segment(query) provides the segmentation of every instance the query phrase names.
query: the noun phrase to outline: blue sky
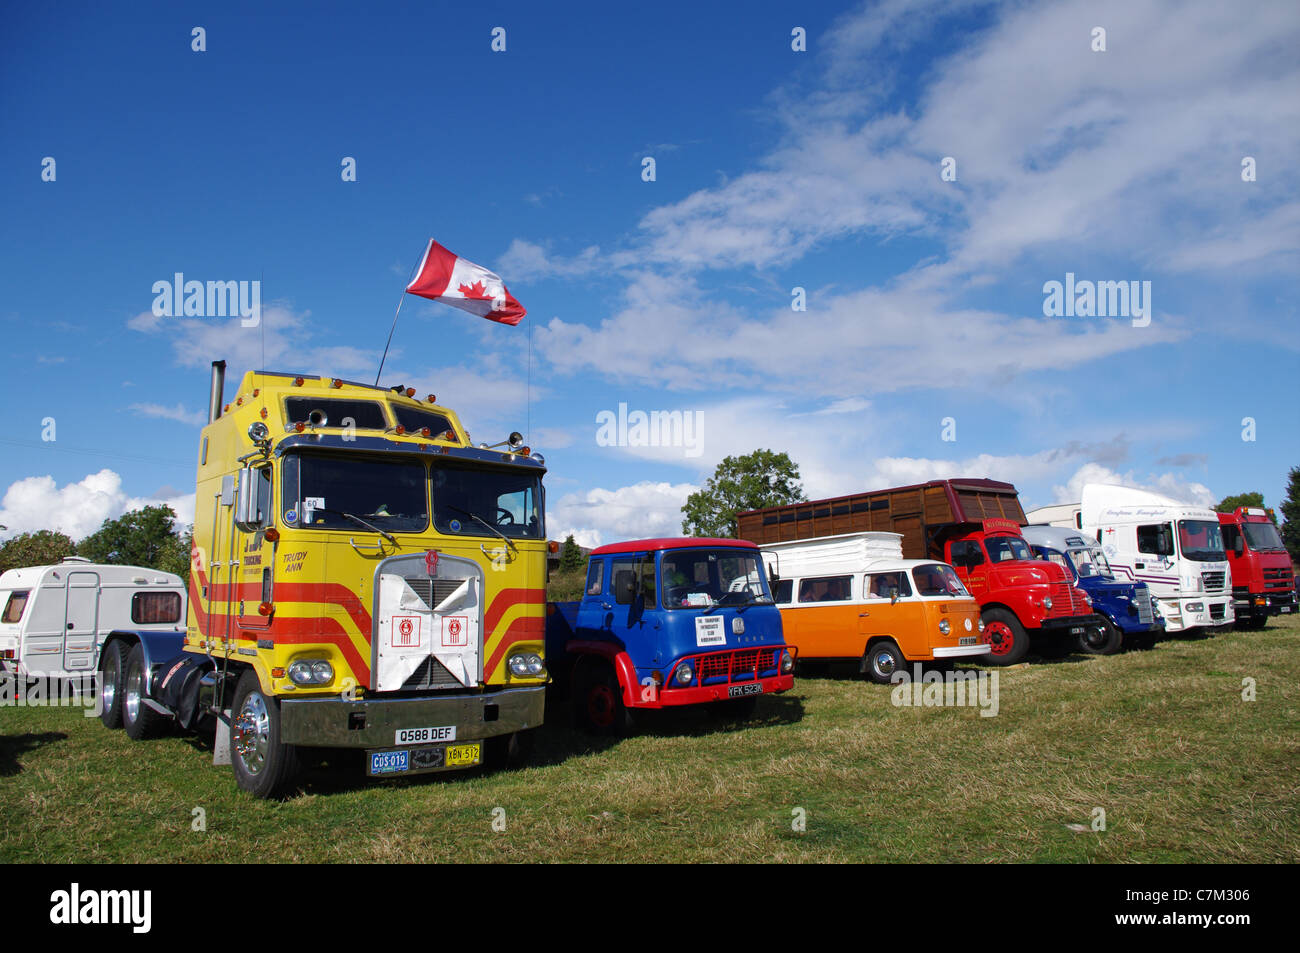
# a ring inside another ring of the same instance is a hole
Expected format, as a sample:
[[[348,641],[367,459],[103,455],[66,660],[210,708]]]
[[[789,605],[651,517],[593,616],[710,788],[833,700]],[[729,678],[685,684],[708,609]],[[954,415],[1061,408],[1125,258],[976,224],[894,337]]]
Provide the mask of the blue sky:
[[[423,299],[407,298],[383,379],[437,393],[482,441],[519,429],[548,457],[551,535],[574,531],[585,544],[678,530],[680,504],[724,456],[767,446],[793,456],[813,497],[962,474],[1012,480],[1028,506],[1074,498],[1087,480],[1132,483],[1197,501],[1258,489],[1276,506],[1297,453],[1297,249],[1300,245],[1300,11],[1291,3],[1210,4],[887,2],[866,4],[578,4],[392,5],[375,12],[354,5],[150,4],[64,13],[36,3],[10,4],[0,45],[0,240],[4,247],[0,313],[10,370],[0,381],[0,522],[12,532],[54,526],[78,538],[129,507],[164,500],[190,514],[195,451],[211,359],[226,358],[234,376],[257,366],[372,380],[400,291],[429,238],[499,273],[530,315],[513,329]],[[218,318],[152,318],[152,286],[180,271],[189,279],[262,281],[263,326]],[[1151,281],[1152,318],[1043,316],[1044,284],[1070,273],[1095,281]],[[698,414],[701,438],[695,447],[599,446],[596,415],[620,406]],[[341,180],[342,158],[356,158],[357,182]],[[792,28],[806,29],[807,51],[791,50]],[[506,51],[491,50],[493,27],[506,29]],[[940,178],[943,157],[956,159],[956,181]],[[206,51],[191,50],[194,26],[206,29]],[[793,288],[806,289],[807,310],[791,310]],[[1255,159],[1256,181],[1242,181],[1242,158]],[[55,159],[55,181],[41,180],[44,157]],[[655,181],[642,180],[644,157],[655,158]],[[1106,51],[1094,51],[1093,28],[1105,28]]]

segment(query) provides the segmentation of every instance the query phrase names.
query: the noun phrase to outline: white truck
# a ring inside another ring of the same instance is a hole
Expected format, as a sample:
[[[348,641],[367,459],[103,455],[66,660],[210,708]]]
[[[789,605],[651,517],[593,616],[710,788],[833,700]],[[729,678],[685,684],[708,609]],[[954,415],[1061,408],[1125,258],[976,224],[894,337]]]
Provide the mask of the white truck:
[[[1184,503],[1147,491],[1109,484],[1089,484],[1084,487],[1079,504],[1059,504],[1028,511],[1027,522],[1078,529],[1098,540],[1117,580],[1146,583],[1157,601],[1169,633],[1196,628],[1226,628],[1234,622],[1231,581],[1217,513],[1206,507]]]
[[[56,565],[12,569],[0,575],[0,671],[10,675],[65,679],[84,678],[96,672],[101,648],[109,633],[116,629],[184,631],[187,591],[179,575],[142,567],[93,563],[86,558],[73,556]]]

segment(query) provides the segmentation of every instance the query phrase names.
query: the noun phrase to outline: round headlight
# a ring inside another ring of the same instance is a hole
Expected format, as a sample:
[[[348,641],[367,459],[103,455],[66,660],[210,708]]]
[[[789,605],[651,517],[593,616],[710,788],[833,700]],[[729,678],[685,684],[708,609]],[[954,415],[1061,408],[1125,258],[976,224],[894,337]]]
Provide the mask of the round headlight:
[[[508,661],[508,667],[511,673],[518,677],[528,677],[529,671],[527,657],[521,654],[517,654],[510,657]]]
[[[1054,603],[1050,596],[1044,598],[1043,603],[1044,608],[1048,610],[1052,610]]]
[[[310,684],[311,678],[311,663],[307,661],[294,661],[288,667],[288,674],[290,678],[294,683],[299,685]]]
[[[788,674],[793,671],[794,665],[794,657],[788,652],[783,652],[781,657],[780,670],[782,674]]]
[[[529,675],[533,677],[540,677],[545,671],[544,663],[541,657],[536,654],[530,654],[526,660],[526,665]]]
[[[694,677],[693,669],[690,663],[683,663],[678,667],[674,676],[674,680],[680,685],[689,685],[692,681]]]
[[[950,620],[944,619],[940,621],[938,628],[940,632],[945,636],[949,634],[951,630]]]
[[[331,664],[325,660],[316,660],[311,663],[311,672],[312,680],[318,684],[326,684],[332,681],[334,673]]]

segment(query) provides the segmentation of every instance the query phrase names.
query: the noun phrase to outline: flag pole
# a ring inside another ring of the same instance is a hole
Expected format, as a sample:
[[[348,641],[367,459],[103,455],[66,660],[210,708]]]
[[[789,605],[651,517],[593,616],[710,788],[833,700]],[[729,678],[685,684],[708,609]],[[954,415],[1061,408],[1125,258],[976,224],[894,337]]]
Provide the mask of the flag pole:
[[[419,267],[419,262],[417,262],[410,275],[408,275],[408,282],[403,288],[386,343],[379,367],[376,377],[375,386],[378,386],[382,371],[395,329],[401,307],[405,297],[406,289],[414,278],[415,274],[415,269]]]

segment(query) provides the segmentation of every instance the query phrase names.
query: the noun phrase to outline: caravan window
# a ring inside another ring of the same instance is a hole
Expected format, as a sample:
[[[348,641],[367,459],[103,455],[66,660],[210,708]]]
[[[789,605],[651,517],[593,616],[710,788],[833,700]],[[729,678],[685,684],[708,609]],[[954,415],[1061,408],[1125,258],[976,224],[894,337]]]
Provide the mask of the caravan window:
[[[153,591],[151,592],[138,592],[132,595],[131,616],[133,622],[139,624],[166,624],[179,622],[181,615],[181,598],[178,592]]]
[[[1,621],[5,623],[18,623],[21,619],[31,591],[15,591],[10,593],[9,597],[6,603]]]

